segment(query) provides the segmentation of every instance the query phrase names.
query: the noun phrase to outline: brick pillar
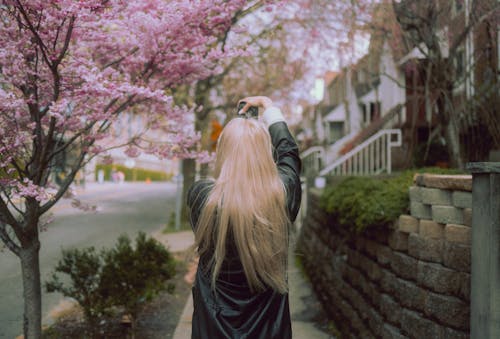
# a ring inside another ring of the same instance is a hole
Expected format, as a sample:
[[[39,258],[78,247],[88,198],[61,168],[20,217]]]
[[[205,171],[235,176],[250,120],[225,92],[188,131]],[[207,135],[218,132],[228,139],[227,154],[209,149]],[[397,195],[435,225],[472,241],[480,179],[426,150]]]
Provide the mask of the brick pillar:
[[[467,168],[473,174],[472,200],[472,250],[471,285],[471,338],[486,339],[500,338],[500,163],[486,162],[479,163],[468,163]]]

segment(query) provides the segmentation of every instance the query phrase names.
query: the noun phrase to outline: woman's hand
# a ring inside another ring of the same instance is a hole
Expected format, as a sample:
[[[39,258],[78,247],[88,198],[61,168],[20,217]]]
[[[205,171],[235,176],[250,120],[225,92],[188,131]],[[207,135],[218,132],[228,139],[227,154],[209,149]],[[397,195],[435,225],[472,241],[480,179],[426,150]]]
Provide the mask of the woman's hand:
[[[243,114],[252,106],[262,107],[264,110],[271,106],[272,106],[273,103],[271,99],[265,96],[250,96],[252,97],[248,97],[241,99],[238,103],[238,107],[240,102],[246,102],[245,106],[237,113],[239,114]]]

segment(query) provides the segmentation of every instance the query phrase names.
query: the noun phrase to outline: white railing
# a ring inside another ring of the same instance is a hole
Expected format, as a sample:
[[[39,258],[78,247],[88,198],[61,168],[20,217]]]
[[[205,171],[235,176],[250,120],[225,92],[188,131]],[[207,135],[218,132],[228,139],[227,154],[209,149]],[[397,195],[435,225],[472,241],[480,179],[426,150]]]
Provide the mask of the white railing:
[[[314,146],[299,154],[302,161],[302,165],[303,173],[307,175],[309,174],[313,174],[315,175],[321,170],[322,164],[325,160],[325,149],[321,146]]]
[[[391,147],[402,146],[402,137],[401,130],[397,129],[386,129],[379,131],[359,145],[327,166],[319,172],[319,176],[324,176],[329,174],[336,175],[376,175],[384,172],[391,173],[392,168]],[[395,136],[397,140],[391,140]]]

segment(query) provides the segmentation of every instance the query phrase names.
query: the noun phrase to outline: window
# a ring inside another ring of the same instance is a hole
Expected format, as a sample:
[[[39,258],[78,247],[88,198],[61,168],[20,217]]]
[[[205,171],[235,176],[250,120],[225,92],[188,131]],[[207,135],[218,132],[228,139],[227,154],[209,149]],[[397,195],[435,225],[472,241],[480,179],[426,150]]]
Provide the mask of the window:
[[[367,113],[367,108],[365,104],[364,103],[360,103],[360,106],[362,114],[362,120],[365,125],[368,121],[367,118],[368,120]]]
[[[329,122],[329,143],[333,143],[335,142],[343,137],[344,123],[345,122]]]
[[[380,118],[381,103],[379,102],[370,102],[370,121],[368,122],[372,122],[377,119]]]

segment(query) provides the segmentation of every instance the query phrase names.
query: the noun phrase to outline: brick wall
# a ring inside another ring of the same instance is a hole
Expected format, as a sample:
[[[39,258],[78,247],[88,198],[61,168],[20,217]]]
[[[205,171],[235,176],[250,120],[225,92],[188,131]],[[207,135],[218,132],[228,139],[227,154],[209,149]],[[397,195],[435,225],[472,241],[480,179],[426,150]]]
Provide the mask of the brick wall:
[[[471,176],[441,176],[424,174],[416,176],[414,185],[409,190],[411,209],[410,215],[401,215],[398,221],[389,229],[371,230],[361,236],[354,236],[334,224],[319,207],[319,193],[314,191],[309,194],[307,214],[302,227],[297,249],[303,256],[304,266],[326,311],[346,338],[468,338],[470,324],[470,262],[472,185]]]

